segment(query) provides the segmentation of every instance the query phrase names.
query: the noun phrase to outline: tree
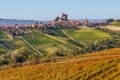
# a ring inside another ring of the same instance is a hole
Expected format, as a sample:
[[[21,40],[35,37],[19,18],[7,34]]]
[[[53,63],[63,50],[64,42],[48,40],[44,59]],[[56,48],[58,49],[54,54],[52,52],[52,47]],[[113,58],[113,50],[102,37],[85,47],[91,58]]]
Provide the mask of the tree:
[[[57,51],[55,53],[54,51],[54,56],[65,56],[65,54],[61,53],[63,52]]]
[[[110,18],[105,20],[107,21],[105,22],[109,23],[114,21],[114,19],[112,18]]]
[[[26,59],[21,56],[16,56],[16,62],[21,64],[19,65],[22,66],[22,64],[25,60]]]

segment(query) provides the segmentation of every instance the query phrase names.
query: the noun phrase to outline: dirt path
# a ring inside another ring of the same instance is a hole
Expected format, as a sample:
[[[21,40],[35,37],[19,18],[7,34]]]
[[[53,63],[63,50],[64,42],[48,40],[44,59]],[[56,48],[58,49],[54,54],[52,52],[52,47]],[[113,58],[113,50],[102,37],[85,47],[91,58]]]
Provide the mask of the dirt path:
[[[43,57],[43,54],[40,52],[35,48],[27,41],[23,38],[22,39],[23,41],[35,51],[41,56]]]
[[[85,46],[81,43],[80,43],[70,36],[62,29],[61,30],[63,33],[65,35],[71,40],[76,43],[79,44],[80,47],[84,47]]]
[[[100,28],[107,29],[115,31],[120,31],[120,27],[116,26],[100,26]]]

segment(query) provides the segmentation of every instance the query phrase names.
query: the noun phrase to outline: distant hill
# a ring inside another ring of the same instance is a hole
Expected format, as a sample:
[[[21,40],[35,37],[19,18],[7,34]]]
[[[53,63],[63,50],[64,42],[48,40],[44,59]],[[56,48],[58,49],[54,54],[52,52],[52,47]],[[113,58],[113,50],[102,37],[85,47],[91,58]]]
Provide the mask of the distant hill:
[[[27,66],[18,68],[14,68],[5,70],[1,70],[0,73],[0,78],[3,80],[36,80],[119,80],[120,78],[120,48],[118,48],[114,49],[106,50],[89,54],[85,54],[78,57],[80,58],[72,59],[71,61],[71,58],[65,61],[65,60],[61,62],[41,64],[37,65]]]
[[[104,22],[106,20],[102,19],[88,19],[88,21],[93,22]],[[80,19],[78,20],[82,22],[84,20],[85,19]]]
[[[37,22],[37,20],[25,20],[11,19],[6,19],[0,18],[0,26],[12,25],[19,24],[29,24],[36,23]],[[103,19],[87,19],[91,22],[103,22],[105,20]],[[39,21],[38,22],[40,22],[46,23],[50,21]],[[81,19],[77,20],[82,22],[84,20],[85,19]]]
[[[31,24],[37,22],[34,20],[23,20],[11,19],[1,19],[0,17],[0,24],[1,26],[8,25],[23,24]]]
[[[37,21],[37,20],[23,20],[11,19],[4,19],[0,18],[0,26],[12,25],[19,24],[29,24],[36,23]],[[38,21],[39,22],[47,23],[46,22],[48,21]]]

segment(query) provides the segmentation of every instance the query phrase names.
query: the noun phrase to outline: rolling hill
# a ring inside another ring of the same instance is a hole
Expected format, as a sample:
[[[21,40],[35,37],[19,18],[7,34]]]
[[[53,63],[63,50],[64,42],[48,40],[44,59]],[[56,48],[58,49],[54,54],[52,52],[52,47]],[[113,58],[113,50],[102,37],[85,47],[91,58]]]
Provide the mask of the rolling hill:
[[[89,28],[90,29],[68,29],[64,30],[66,34],[77,41],[77,42],[82,43],[85,45],[88,45],[97,41],[99,41],[112,38],[112,36],[108,33],[98,30]]]
[[[45,63],[37,65],[27,66],[22,67],[18,68],[14,68],[5,70],[1,70],[0,73],[0,80],[119,80],[120,78],[120,69],[119,71],[120,65],[120,48],[116,48],[114,49],[106,50],[98,52],[87,54],[81,55],[77,57],[71,58],[73,59],[69,58],[69,60],[64,60],[64,58],[63,57],[63,61],[54,63]]]
[[[86,46],[86,47],[90,45],[88,44],[95,43],[98,41],[104,40],[107,39],[111,39],[112,37],[113,36],[108,33],[98,30],[89,28],[90,29],[83,29],[75,28],[73,29],[60,29],[52,30],[53,33],[51,34],[45,34],[40,30],[35,29],[31,30],[30,29],[30,33],[27,33],[20,37],[23,37],[23,39],[18,37],[19,38],[15,37],[16,38],[12,39],[5,41],[1,42],[2,44],[1,48],[2,47],[3,47],[8,50],[19,49],[24,47],[25,48],[30,51],[34,53],[38,53],[42,55],[43,56],[51,57],[55,56],[64,55],[62,56],[67,55],[73,54],[72,53],[76,50],[80,50]],[[10,36],[7,34],[5,34],[1,32],[0,37],[1,38],[5,38],[5,36]],[[3,44],[4,43],[6,44]]]
[[[36,49],[44,55],[51,56],[52,56],[57,52],[62,53],[64,55],[68,55],[74,51],[72,50],[79,49],[80,49],[84,46],[82,45],[89,46],[89,44],[94,43],[97,41],[99,41],[107,39],[111,39],[113,37],[110,34],[99,30],[93,29],[82,30],[77,28],[78,29],[67,29],[63,30],[59,29],[57,30],[53,30],[53,34],[49,35],[51,34],[44,34],[39,30],[32,30],[32,33],[30,33],[26,34],[22,37]]]
[[[72,45],[63,40],[60,39],[53,36],[52,36],[45,34],[41,34],[43,33],[38,30],[33,30],[33,32],[25,35],[22,37],[27,41],[35,48],[40,52],[45,55],[53,56],[56,51],[61,53],[66,54],[67,53],[68,54],[72,52],[72,49],[74,49],[74,45]]]
[[[110,25],[113,26],[119,26],[120,28],[120,22],[119,22],[113,21],[115,22],[111,22]]]
[[[38,20],[25,20],[13,19],[8,19],[0,18],[0,26],[12,25],[19,24],[32,24],[37,22],[37,21]],[[49,21],[38,21],[39,22],[42,22],[45,23]]]
[[[23,20],[11,19],[2,19],[1,17],[0,22],[1,27],[2,26],[9,25],[22,24],[31,24],[37,22],[34,20]]]

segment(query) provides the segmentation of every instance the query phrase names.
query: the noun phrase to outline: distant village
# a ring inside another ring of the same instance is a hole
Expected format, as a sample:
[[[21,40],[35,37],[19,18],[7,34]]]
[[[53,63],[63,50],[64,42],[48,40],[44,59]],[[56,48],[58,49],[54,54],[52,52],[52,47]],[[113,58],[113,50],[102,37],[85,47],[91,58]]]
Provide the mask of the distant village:
[[[90,27],[103,26],[107,26],[111,20],[112,22],[113,20],[114,19],[109,19],[103,22],[94,22],[94,23],[89,21],[86,19],[82,22],[75,20],[70,20],[68,19],[68,15],[64,13],[61,14],[61,15],[55,18],[56,19],[52,21],[47,23],[37,22],[35,24],[31,24],[27,25],[17,24],[13,26],[6,26],[0,27],[0,31],[1,30],[5,32],[10,33],[14,36],[20,36],[24,34],[25,32],[30,31],[27,29],[41,29],[43,31],[47,28],[53,28],[54,27],[55,29],[56,25],[58,29],[58,26],[64,28],[73,28],[77,26],[86,26]]]

